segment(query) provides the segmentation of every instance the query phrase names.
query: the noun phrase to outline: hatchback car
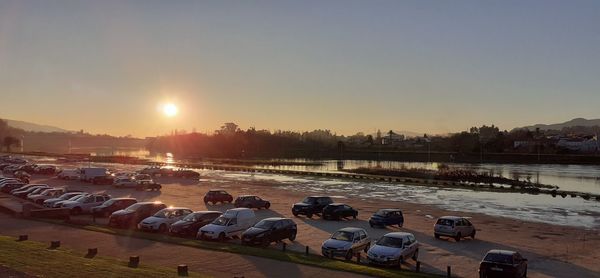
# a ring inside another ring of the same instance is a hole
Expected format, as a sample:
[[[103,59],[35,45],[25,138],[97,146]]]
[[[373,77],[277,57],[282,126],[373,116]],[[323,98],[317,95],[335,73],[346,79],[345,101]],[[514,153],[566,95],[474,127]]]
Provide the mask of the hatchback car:
[[[465,217],[449,216],[444,216],[439,218],[434,226],[434,235],[437,240],[442,236],[454,238],[457,242],[461,240],[461,238],[466,237],[470,237],[474,240],[476,232],[474,225]]]
[[[56,198],[52,198],[44,201],[43,203],[44,207],[53,208],[56,203],[72,199],[78,198],[82,195],[87,193],[81,192],[68,192]]]
[[[211,223],[220,216],[222,215],[222,212],[216,211],[200,211],[189,214],[182,219],[172,224],[170,228],[169,232],[174,235],[185,236],[195,236],[200,228]]]
[[[238,197],[237,197],[234,203],[235,208],[236,207],[255,208],[262,208],[269,209],[270,205],[270,202],[262,199],[260,197],[253,195],[243,195]]]
[[[124,209],[138,202],[135,198],[114,198],[109,200],[98,206],[92,208],[91,211],[94,216],[106,217],[114,212],[119,210]]]
[[[295,240],[297,232],[297,225],[291,219],[287,218],[274,217],[272,218],[267,218],[260,221],[243,233],[241,237],[241,243],[245,245],[255,245],[268,246],[271,242],[280,241],[284,239],[288,239],[291,241]]]
[[[116,211],[110,215],[109,220],[109,226],[130,228],[131,227],[135,227],[139,222],[148,217],[167,207],[163,202],[139,202],[121,210]]]
[[[71,213],[75,215],[83,213],[91,213],[93,207],[98,206],[111,199],[111,196],[106,194],[91,194],[75,200],[71,200],[62,202],[61,207],[69,209]]]
[[[223,203],[227,202],[230,203],[233,201],[233,196],[228,193],[224,190],[209,190],[204,197],[204,203],[207,204],[212,203],[210,204]]]
[[[322,243],[322,252],[323,256],[332,258],[337,256],[341,256],[348,260],[352,259],[355,254],[363,250],[367,252],[370,247],[371,240],[367,234],[366,230],[361,228],[347,227],[334,232],[331,237]]]
[[[372,227],[382,227],[396,225],[402,227],[404,222],[404,218],[401,209],[380,209],[372,215],[369,221],[369,225]]]
[[[522,257],[521,254],[515,251],[501,250],[490,250],[486,254],[481,262],[480,261],[479,274],[480,278],[495,277],[513,277],[518,278],[523,277],[527,277],[528,260]]]
[[[322,212],[322,218],[328,220],[338,220],[342,218],[351,217],[355,218],[356,219],[358,215],[358,211],[354,209],[348,205],[341,203],[333,203],[326,206],[325,207]]]
[[[292,206],[292,214],[295,216],[301,215],[305,215],[310,218],[315,214],[320,214],[325,206],[326,206],[334,202],[331,197],[323,196],[310,196],[305,198],[302,202],[297,203]]]
[[[367,256],[369,263],[381,265],[391,266],[395,265],[398,266],[402,264],[407,258],[411,258],[416,261],[418,258],[418,251],[419,253],[418,243],[413,234],[402,232],[392,232],[385,235],[376,241],[376,242],[368,251]]]
[[[139,230],[146,231],[156,231],[162,233],[167,232],[172,224],[182,219],[186,216],[192,213],[193,211],[187,208],[175,207],[169,207],[171,208],[166,208],[159,211],[153,215],[142,220],[137,226]]]

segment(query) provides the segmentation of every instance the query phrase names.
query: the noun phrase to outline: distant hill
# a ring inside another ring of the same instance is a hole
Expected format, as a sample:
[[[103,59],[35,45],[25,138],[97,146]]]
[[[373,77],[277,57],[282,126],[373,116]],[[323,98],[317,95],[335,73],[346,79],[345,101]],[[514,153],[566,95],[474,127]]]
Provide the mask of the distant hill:
[[[16,128],[22,129],[26,131],[39,132],[73,132],[68,130],[53,126],[46,125],[42,125],[28,122],[15,120],[4,119],[7,123],[10,126]]]
[[[585,127],[600,126],[600,119],[590,119],[590,120],[582,118],[577,118],[563,123],[551,124],[537,124],[535,125],[522,127],[516,129],[524,129],[535,130],[538,128],[541,130],[561,130],[567,127],[583,126]]]

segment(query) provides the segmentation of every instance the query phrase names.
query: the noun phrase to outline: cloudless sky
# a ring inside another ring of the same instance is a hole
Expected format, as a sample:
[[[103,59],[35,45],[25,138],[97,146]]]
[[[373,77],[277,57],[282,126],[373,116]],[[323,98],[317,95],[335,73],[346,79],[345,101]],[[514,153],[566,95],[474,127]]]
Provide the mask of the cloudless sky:
[[[69,129],[118,135],[149,136],[168,133],[173,129],[213,131],[225,122],[236,122],[243,128],[299,130],[329,129],[343,135],[389,129],[433,133],[456,131],[483,124],[494,124],[506,129],[530,124],[562,122],[577,117],[600,118],[600,1],[307,1],[0,1],[0,117],[53,125]],[[157,105],[174,102],[181,111],[176,117],[168,118],[157,111]]]

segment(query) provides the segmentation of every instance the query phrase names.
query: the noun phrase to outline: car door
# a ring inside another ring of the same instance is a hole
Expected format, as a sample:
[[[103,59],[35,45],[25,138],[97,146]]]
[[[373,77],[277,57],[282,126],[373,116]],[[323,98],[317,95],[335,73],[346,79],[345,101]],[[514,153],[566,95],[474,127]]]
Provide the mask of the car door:
[[[409,246],[409,250],[408,254],[411,256],[416,252],[417,248],[416,238],[412,235],[408,235],[407,240],[408,238]]]
[[[516,266],[517,274],[518,272],[518,277],[523,277],[526,268],[525,265],[525,261],[522,256],[518,253],[515,253],[513,257],[513,261]]]
[[[475,229],[475,228],[471,222],[467,219],[462,219],[464,220],[465,228],[465,235],[471,235]]]

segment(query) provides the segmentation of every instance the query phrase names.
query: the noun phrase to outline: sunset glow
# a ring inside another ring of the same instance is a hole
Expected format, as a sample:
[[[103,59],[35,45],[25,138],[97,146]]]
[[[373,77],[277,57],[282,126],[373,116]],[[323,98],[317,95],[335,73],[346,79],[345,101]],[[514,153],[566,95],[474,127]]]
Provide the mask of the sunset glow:
[[[172,103],[168,103],[164,105],[163,106],[162,111],[165,116],[170,117],[176,116],[178,112],[178,109],[176,105]]]

